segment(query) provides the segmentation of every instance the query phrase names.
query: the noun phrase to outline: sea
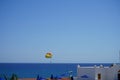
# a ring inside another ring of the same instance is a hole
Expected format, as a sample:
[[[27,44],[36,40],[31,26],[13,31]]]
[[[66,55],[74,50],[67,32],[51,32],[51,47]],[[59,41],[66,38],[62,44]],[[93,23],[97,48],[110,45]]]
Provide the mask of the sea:
[[[0,77],[3,77],[4,75],[8,77],[12,76],[12,74],[16,74],[18,77],[19,78],[36,78],[39,74],[39,76],[45,78],[49,78],[52,74],[55,77],[68,77],[70,75],[77,76],[77,66],[78,64],[82,67],[88,67],[96,65],[99,66],[101,65],[106,66],[110,66],[112,63],[0,63]]]

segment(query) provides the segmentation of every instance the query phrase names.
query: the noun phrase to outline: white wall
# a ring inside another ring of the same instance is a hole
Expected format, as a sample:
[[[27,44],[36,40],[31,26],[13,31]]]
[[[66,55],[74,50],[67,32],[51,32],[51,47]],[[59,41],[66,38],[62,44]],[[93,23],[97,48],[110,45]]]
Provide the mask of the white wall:
[[[96,68],[95,71],[95,79],[98,80],[98,74],[101,74],[101,80],[107,80],[106,77],[107,75],[106,74],[107,70],[104,68]]]
[[[100,67],[102,68],[98,67],[90,67],[92,68],[86,67],[80,67],[80,65],[77,69],[77,74],[78,80],[98,80],[97,77],[98,79],[98,74],[101,74],[101,80],[118,80],[118,72],[120,69],[120,65],[114,65],[114,66],[110,68],[110,67],[105,68],[107,67]],[[80,77],[84,75],[86,75],[90,78],[85,78],[87,79],[83,78]]]
[[[107,80],[118,80],[118,72],[120,69],[120,65],[114,65],[114,66],[108,69],[107,70]]]
[[[80,67],[79,69],[78,67],[77,74],[78,80],[95,80],[95,69],[93,68],[84,68]],[[84,76],[82,75],[87,75],[89,77],[87,78],[83,78],[80,76]]]
[[[107,77],[107,80],[114,80],[114,73],[115,73],[113,68],[108,68],[106,73]]]

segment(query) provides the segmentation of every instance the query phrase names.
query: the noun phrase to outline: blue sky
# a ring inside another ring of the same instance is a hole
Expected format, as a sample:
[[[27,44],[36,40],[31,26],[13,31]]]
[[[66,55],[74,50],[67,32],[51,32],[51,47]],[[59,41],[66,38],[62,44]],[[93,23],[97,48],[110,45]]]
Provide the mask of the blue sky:
[[[119,61],[118,54],[119,56],[120,44],[120,1],[118,0],[0,0],[0,61],[1,63],[6,62],[13,62],[17,63],[21,62],[30,63],[47,63],[51,60],[45,58],[45,53],[50,52],[54,53],[53,54],[52,62],[55,63],[116,63]]]

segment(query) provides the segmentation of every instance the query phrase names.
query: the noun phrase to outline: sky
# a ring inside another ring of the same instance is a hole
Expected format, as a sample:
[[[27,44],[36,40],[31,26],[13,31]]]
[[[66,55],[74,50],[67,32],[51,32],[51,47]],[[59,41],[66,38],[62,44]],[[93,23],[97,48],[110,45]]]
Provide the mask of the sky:
[[[118,0],[0,0],[0,63],[49,63],[51,59],[45,59],[45,54],[50,51],[53,55],[52,60],[53,63],[118,63],[119,61],[120,39],[120,1]]]

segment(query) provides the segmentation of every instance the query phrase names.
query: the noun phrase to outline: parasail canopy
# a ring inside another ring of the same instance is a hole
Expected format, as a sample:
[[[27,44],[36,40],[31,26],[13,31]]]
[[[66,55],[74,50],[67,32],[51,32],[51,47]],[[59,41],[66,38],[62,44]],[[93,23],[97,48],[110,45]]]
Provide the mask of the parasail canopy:
[[[46,52],[45,58],[52,58],[53,54],[52,56],[52,53],[48,52],[47,54]]]

